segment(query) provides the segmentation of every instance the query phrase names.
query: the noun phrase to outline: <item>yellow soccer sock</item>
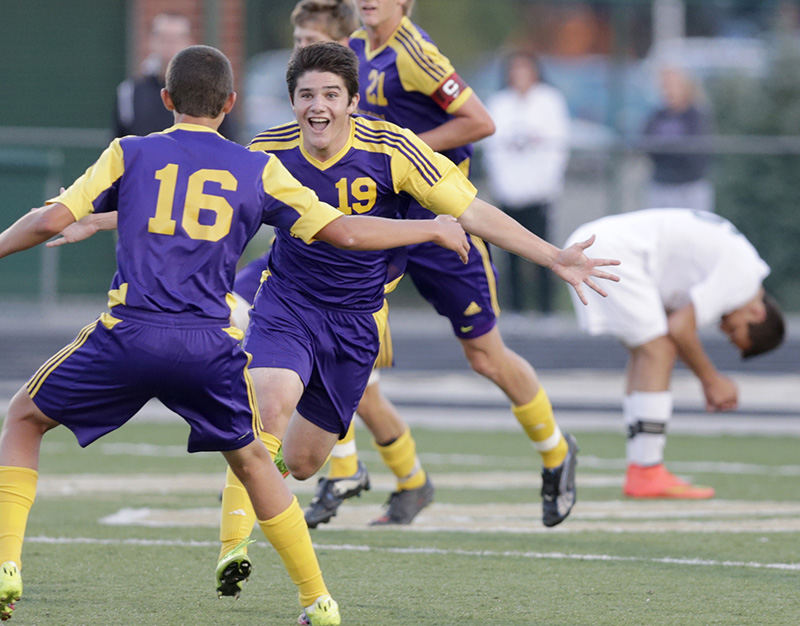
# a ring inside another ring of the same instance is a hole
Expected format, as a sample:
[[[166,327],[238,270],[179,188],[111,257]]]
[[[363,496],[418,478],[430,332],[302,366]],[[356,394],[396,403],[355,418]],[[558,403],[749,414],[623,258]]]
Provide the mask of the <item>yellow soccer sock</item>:
[[[533,400],[523,406],[512,406],[513,413],[542,457],[544,467],[548,469],[558,467],[565,459],[568,447],[566,441],[554,419],[551,403],[544,389],[541,386]]]
[[[275,459],[281,446],[281,440],[273,434],[263,431],[258,434],[260,439],[267,449],[272,459]]]
[[[222,493],[220,532],[220,539],[221,545],[219,558],[221,558],[250,535],[256,520],[256,516],[248,494],[245,488],[230,468],[228,467],[226,473],[226,483]]]
[[[220,553],[220,559],[250,535],[256,520],[256,516],[246,489],[228,466],[226,473],[226,483],[222,493],[220,532],[220,540],[221,544]],[[282,442],[275,436],[262,430],[258,436],[267,449],[272,459],[274,459]]]
[[[24,536],[28,517],[35,498],[38,475],[37,471],[29,468],[8,466],[0,466],[0,564],[11,560],[21,567],[21,555]]]
[[[304,607],[311,605],[319,596],[328,594],[311,540],[308,528],[295,496],[286,510],[269,520],[258,522],[264,534],[278,553],[291,579],[298,586],[300,604]]]
[[[384,462],[396,476],[399,490],[408,490],[422,487],[426,481],[426,474],[420,463],[416,453],[416,444],[408,428],[402,435],[388,445],[382,446],[376,443],[375,444]]]
[[[336,443],[331,453],[328,478],[332,479],[353,476],[358,471],[358,459],[355,441],[355,420],[352,420],[345,437]]]

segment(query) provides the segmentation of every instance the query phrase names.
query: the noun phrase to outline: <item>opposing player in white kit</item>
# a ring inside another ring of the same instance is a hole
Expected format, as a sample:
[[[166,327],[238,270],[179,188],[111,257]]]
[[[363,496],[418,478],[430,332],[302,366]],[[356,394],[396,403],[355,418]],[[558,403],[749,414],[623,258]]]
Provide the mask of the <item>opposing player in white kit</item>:
[[[696,329],[716,322],[745,359],[770,350],[781,344],[784,333],[783,317],[775,301],[763,291],[762,282],[770,270],[749,241],[728,221],[718,215],[686,209],[650,209],[605,217],[581,226],[568,238],[567,244],[597,234],[596,255],[612,255],[621,260],[620,281],[605,299],[589,294],[589,307],[574,301],[580,329],[593,335],[612,334],[630,350],[623,407],[627,430],[627,471],[623,491],[628,497],[701,499],[713,497],[714,488],[690,485],[669,472],[662,463],[667,424],[672,412],[671,375],[677,358],[681,358],[701,382],[708,412],[736,409],[739,397],[735,383],[718,372],[702,346]]]

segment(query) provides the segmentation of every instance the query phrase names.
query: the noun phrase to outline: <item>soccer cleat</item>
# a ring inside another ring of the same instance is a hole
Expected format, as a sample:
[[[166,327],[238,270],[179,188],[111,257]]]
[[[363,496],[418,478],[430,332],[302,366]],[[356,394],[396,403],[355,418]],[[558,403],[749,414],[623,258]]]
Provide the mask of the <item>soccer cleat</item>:
[[[304,626],[337,626],[341,624],[341,620],[338,605],[334,599],[329,595],[324,595],[317,598],[313,604],[305,608],[298,618],[297,623]]]
[[[387,502],[387,510],[382,516],[370,522],[370,526],[383,525],[405,525],[410,524],[420,511],[433,502],[434,487],[428,477],[425,484],[418,488],[392,492]]]
[[[280,447],[279,447],[274,459],[274,463],[281,474],[283,478],[286,478],[290,472],[284,460],[282,447],[282,443]]]
[[[358,495],[365,490],[370,490],[370,482],[366,466],[358,460],[357,472],[351,476],[331,479],[327,478],[320,478],[315,494],[304,514],[308,528],[316,528],[319,524],[329,522],[337,513],[339,507],[344,500]]]
[[[579,450],[575,439],[571,434],[565,433],[564,436],[568,447],[566,456],[562,464],[555,468],[542,470],[542,483],[541,494],[543,502],[543,524],[547,527],[552,527],[562,522],[570,513],[576,501],[575,470],[577,462],[577,454]]]
[[[5,621],[10,619],[15,608],[15,602],[20,599],[22,592],[22,580],[18,565],[12,561],[6,561],[0,567],[0,620]]]
[[[244,584],[248,579],[252,570],[252,566],[246,551],[248,545],[256,541],[248,538],[241,542],[220,559],[216,568],[217,597],[230,596],[237,600]]]
[[[714,491],[713,487],[691,485],[668,471],[663,463],[652,466],[642,466],[634,464],[628,465],[623,491],[626,496],[633,498],[691,499],[708,499],[714,497]]]

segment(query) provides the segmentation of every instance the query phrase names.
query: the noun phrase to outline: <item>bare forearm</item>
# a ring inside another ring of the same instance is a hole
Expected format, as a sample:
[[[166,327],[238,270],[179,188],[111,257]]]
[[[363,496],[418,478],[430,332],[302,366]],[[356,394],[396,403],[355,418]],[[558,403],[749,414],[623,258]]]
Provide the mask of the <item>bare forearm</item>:
[[[675,344],[679,356],[702,383],[708,381],[718,374],[716,368],[708,356],[697,333],[693,307],[689,305],[683,309],[671,313],[668,318],[669,335]]]
[[[433,241],[436,237],[435,224],[433,220],[396,220],[367,216],[354,216],[350,215],[336,219],[318,233],[316,238],[341,248],[353,250],[379,250]]]
[[[45,241],[60,232],[68,223],[74,219],[64,205],[56,204],[35,209],[24,215],[8,228],[0,234],[0,258],[7,256],[16,252],[28,249]]]
[[[529,231],[516,221],[492,205],[480,199],[476,198],[458,220],[467,232],[530,261],[546,267],[552,267],[559,249]]]
[[[475,142],[495,133],[495,126],[491,116],[474,92],[455,113],[453,117],[443,124],[426,132],[418,133],[419,137],[429,145],[434,151],[442,151],[451,149]]]
[[[433,129],[417,134],[423,141],[434,150],[440,152],[456,148],[479,140],[492,133],[487,133],[485,127],[468,118],[460,118],[456,117]]]

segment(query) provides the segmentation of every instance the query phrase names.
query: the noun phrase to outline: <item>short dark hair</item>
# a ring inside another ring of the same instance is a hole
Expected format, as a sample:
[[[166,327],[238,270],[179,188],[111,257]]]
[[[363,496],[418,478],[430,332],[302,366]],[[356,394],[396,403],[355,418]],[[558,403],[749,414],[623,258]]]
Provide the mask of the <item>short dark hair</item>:
[[[233,74],[230,62],[222,52],[215,48],[203,45],[192,45],[177,53],[169,63],[166,74],[166,87],[177,112],[196,117],[215,118],[220,114],[227,98],[233,91]]]
[[[742,359],[746,359],[772,350],[782,343],[785,333],[785,324],[782,312],[777,302],[770,295],[765,293],[763,299],[766,313],[765,319],[761,322],[748,324],[750,345],[748,349],[741,352]]]
[[[291,14],[291,22],[293,26],[303,27],[310,23],[319,23],[326,34],[332,39],[337,41],[346,38],[359,27],[359,21],[357,12],[352,0],[300,0],[295,7]]]
[[[290,59],[286,75],[286,81],[290,98],[294,103],[294,92],[296,88],[298,79],[304,74],[311,71],[329,72],[342,78],[348,93],[350,101],[359,91],[358,70],[358,60],[355,54],[350,48],[335,42],[318,42],[295,51]]]

